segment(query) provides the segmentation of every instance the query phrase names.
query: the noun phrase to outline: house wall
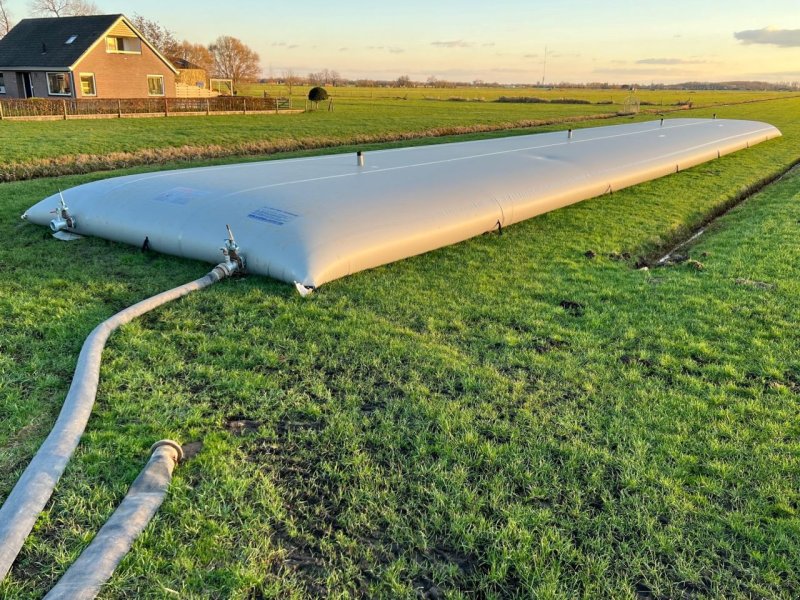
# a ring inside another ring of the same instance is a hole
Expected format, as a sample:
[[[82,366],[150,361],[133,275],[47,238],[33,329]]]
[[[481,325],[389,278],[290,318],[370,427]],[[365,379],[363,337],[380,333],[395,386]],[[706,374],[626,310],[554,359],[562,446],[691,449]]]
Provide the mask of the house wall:
[[[97,98],[149,98],[147,75],[163,75],[165,96],[172,97],[176,96],[175,75],[153,51],[142,42],[142,54],[107,53],[106,48],[105,37],[74,67],[74,75],[77,98],[83,97],[80,88],[80,73],[94,73],[96,85]]]
[[[24,98],[24,90],[19,84],[19,72],[15,71],[9,71],[3,70],[6,92],[5,94],[0,94],[0,99],[11,99]],[[48,98],[66,98],[66,96],[48,96],[47,76],[46,72],[34,71],[30,73],[33,87],[33,97]]]
[[[20,97],[17,86],[17,76],[15,71],[6,71],[2,71],[4,78],[4,82],[6,93],[4,94],[0,94],[0,99],[11,99]]]

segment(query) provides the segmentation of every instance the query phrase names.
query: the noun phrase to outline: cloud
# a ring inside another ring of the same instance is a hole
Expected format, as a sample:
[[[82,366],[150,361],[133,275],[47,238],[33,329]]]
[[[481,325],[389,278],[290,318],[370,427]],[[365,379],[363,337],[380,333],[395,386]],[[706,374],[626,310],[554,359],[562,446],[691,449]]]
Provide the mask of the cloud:
[[[373,46],[367,46],[366,49],[372,51],[385,51],[394,54],[400,54],[405,52],[405,49],[397,47]]]
[[[483,42],[482,47],[494,47],[496,44],[493,42],[489,42],[488,43],[484,43]]]
[[[676,58],[648,58],[644,59],[636,60],[636,64],[651,65],[682,65],[703,64],[707,61],[697,60],[688,60]]]
[[[540,56],[537,54],[526,54],[522,57],[528,59],[538,58]]]
[[[295,49],[299,47],[299,45],[297,44],[287,45],[287,49]]]
[[[463,40],[459,39],[460,40],[442,41],[435,41],[431,43],[431,45],[442,48],[466,48],[471,47],[472,44]]]
[[[697,72],[683,68],[656,67],[644,68],[607,67],[609,68],[597,68],[591,72],[596,75],[627,77],[652,78],[653,76],[686,78],[695,76]]]
[[[340,49],[339,47],[339,52],[345,52],[349,51],[349,48],[347,47],[341,47]]]
[[[734,33],[734,37],[744,44],[760,44],[773,45],[781,47],[800,47],[800,29],[791,30],[787,29],[780,29],[773,27],[766,27],[766,28],[755,30],[747,30]]]

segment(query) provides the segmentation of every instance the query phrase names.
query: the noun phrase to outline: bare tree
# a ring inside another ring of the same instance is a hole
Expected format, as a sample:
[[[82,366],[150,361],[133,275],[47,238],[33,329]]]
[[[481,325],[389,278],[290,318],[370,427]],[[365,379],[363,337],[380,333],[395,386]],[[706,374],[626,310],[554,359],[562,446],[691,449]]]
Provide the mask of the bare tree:
[[[70,0],[68,9],[69,13],[69,16],[79,16],[100,14],[101,12],[98,6],[93,2],[89,0]]]
[[[131,21],[134,26],[159,52],[168,57],[178,55],[178,43],[173,32],[157,22],[146,18],[135,13]]]
[[[0,0],[0,38],[4,37],[13,27],[12,16],[6,5],[6,0]]]
[[[82,16],[96,14],[100,12],[96,4],[89,0],[31,0],[29,7],[32,13],[39,16],[48,17]]]
[[[221,36],[208,47],[214,57],[215,75],[220,78],[232,79],[235,87],[240,81],[256,79],[261,71],[259,55],[240,40],[230,36]]]
[[[290,98],[292,95],[293,86],[299,83],[299,79],[295,73],[293,69],[290,68],[283,71],[283,78],[285,83],[288,88],[288,94]]]

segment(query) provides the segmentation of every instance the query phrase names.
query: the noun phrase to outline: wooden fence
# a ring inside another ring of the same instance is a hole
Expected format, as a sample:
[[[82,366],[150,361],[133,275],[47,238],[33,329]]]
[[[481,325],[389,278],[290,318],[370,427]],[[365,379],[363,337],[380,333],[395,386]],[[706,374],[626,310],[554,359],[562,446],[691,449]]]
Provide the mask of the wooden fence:
[[[287,98],[267,97],[220,96],[211,98],[154,98],[132,99],[49,99],[40,98],[0,100],[0,120],[41,120],[142,117],[151,116],[172,116],[226,114],[259,114],[292,111],[291,99]]]

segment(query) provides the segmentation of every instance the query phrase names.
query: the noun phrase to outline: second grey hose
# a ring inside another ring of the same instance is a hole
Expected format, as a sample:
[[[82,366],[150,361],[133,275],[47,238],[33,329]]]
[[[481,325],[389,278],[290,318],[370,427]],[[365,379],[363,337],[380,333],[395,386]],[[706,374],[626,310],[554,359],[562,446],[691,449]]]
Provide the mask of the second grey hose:
[[[169,440],[164,440],[154,445],[151,459],[134,482],[120,505],[80,556],[72,565],[45,598],[51,600],[93,600],[111,576],[116,567],[129,551],[134,541],[144,530],[164,500],[171,481],[173,469],[183,455],[179,444]]]
[[[230,264],[223,263],[201,278],[151,297],[119,312],[96,327],[84,342],[69,391],[55,425],[0,509],[0,582],[6,576],[37,519],[46,504],[79,442],[91,414],[98,386],[102,352],[111,333],[122,325],[164,304],[198,290],[205,288],[230,275],[234,271]]]

